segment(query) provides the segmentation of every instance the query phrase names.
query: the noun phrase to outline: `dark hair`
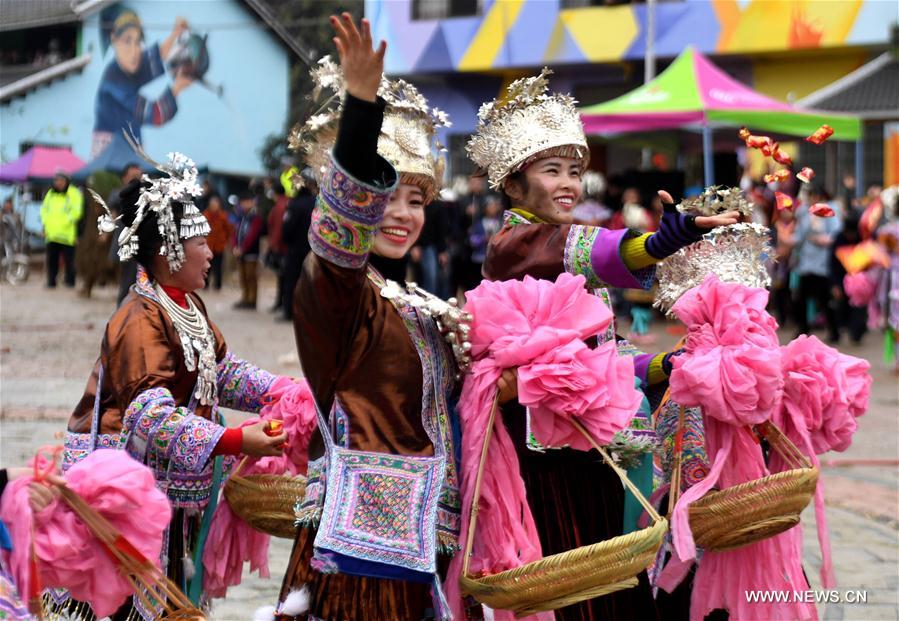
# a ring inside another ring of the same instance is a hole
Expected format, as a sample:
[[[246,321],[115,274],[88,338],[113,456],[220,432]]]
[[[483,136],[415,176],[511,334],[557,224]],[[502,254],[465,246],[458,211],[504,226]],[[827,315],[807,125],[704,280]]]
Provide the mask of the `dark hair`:
[[[811,183],[808,192],[810,196],[817,196],[822,197],[826,200],[829,200],[830,196],[824,188],[820,183]]]
[[[507,180],[517,182],[525,196],[529,193],[529,184],[526,175],[522,169],[508,175]],[[514,206],[511,199],[507,194],[504,187],[501,190],[500,194],[503,210],[511,210]]]
[[[131,168],[136,168],[140,169],[140,165],[135,162],[129,162],[122,167],[120,173],[119,177],[124,177],[128,172]]]
[[[138,226],[136,233],[139,240],[138,250],[134,259],[139,263],[154,277],[153,271],[153,258],[159,254],[163,241],[158,229],[158,219],[155,211],[147,210],[142,221]],[[121,203],[122,225],[126,228],[130,227],[133,223],[137,214],[137,203],[142,189],[151,185],[138,179],[133,181],[120,190],[119,196]],[[183,205],[174,201],[171,206],[175,223],[179,223],[183,215]]]

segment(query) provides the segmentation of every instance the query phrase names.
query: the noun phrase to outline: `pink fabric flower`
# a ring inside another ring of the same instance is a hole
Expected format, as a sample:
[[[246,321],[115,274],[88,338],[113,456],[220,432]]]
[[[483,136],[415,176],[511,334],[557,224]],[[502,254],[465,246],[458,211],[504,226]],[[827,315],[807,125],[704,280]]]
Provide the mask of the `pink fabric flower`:
[[[626,427],[639,407],[642,397],[634,387],[633,358],[619,357],[614,342],[606,343],[596,349],[590,349],[583,341],[575,340],[559,348],[546,353],[530,364],[518,368],[518,397],[521,404],[531,409],[531,429],[536,439],[544,446],[553,447],[569,446],[581,450],[590,450],[593,446],[568,422],[574,418],[578,419],[601,445],[608,444],[616,432]]]
[[[684,354],[673,359],[670,383],[672,399],[685,406],[702,406],[704,414],[733,425],[757,424],[771,418],[779,401],[783,386],[775,321],[765,310],[768,295],[767,291],[719,281],[715,274],[709,274],[701,285],[685,293],[671,309],[687,326],[689,330]]]
[[[43,587],[68,589],[74,599],[88,602],[98,617],[111,616],[133,592],[131,585],[123,576],[103,547],[69,506],[63,500],[55,500],[39,514],[32,514],[28,501],[27,487],[33,478],[23,477],[12,482],[3,494],[0,516],[9,529],[14,543],[9,565],[22,594],[30,591],[28,569],[32,523],[34,548]],[[165,495],[157,487],[151,470],[134,460],[123,451],[111,450],[97,450],[69,469],[64,476],[68,486],[104,517],[129,542],[149,560],[159,566],[163,535],[171,520],[171,508]]]
[[[532,407],[532,430],[551,445],[589,446],[566,419],[575,417],[603,441],[628,423],[638,409],[641,398],[633,386],[633,364],[630,358],[618,359],[613,345],[592,351],[581,341],[602,332],[611,324],[612,314],[602,301],[586,292],[584,277],[565,273],[554,282],[525,278],[521,281],[484,282],[466,295],[466,309],[473,314],[471,337],[474,364],[463,385],[459,409],[463,429],[461,481],[462,503],[462,535],[460,544],[464,549],[482,443],[499,377],[504,369],[518,368],[519,402]],[[497,418],[482,483],[478,526],[470,565],[473,573],[492,573],[520,566],[543,557],[539,538],[527,500],[514,446],[503,422]],[[462,616],[459,588],[462,554],[454,556],[446,580],[448,600],[457,616]],[[514,619],[511,612],[494,610],[496,620]],[[550,620],[555,616],[550,611],[532,617]]]
[[[870,364],[862,359],[842,354],[813,336],[801,336],[782,348],[783,372],[786,379],[782,406],[775,421],[794,442],[801,446],[807,445],[817,455],[831,450],[842,451],[848,448],[857,426],[856,418],[867,410],[872,380],[869,372]]]

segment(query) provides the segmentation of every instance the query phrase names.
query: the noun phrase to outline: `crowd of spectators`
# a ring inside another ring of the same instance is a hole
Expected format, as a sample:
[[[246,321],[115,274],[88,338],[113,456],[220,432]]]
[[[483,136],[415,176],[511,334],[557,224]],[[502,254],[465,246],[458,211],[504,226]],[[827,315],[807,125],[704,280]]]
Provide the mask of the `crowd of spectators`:
[[[867,207],[880,195],[881,187],[872,185],[861,199],[856,197],[854,176],[845,175],[834,198],[815,182],[798,186],[793,178],[782,184],[744,181],[743,188],[754,209],[752,220],[770,229],[774,261],[770,262],[772,312],[782,326],[790,326],[798,334],[807,334],[815,328],[825,328],[827,341],[836,344],[845,333],[854,344],[860,342],[867,328],[866,310],[851,304],[844,286],[845,268],[837,250],[860,242],[859,224]],[[279,178],[254,179],[240,195],[221,196],[207,180],[197,204],[210,222],[209,246],[214,254],[206,288],[221,289],[229,270],[239,275],[241,295],[234,308],[250,310],[257,309],[258,274],[267,268],[277,277],[277,291],[269,309],[282,321],[292,320],[292,295],[309,247],[307,235],[317,190],[311,173],[288,170]],[[420,237],[407,259],[398,262],[382,260],[375,266],[391,278],[401,280],[409,277],[425,289],[446,300],[478,285],[490,238],[502,228],[503,206],[500,196],[487,190],[484,177],[459,177],[426,208],[425,224]],[[110,264],[115,265],[115,235],[90,235],[77,231],[77,221],[82,218],[84,196],[62,175],[46,195],[43,211],[48,264],[47,286],[55,286],[59,267],[65,268],[65,285],[75,286],[74,254],[95,256],[108,255]],[[614,229],[629,228],[650,233],[658,228],[664,209],[658,194],[647,189],[606,182],[601,174],[590,171],[584,173],[582,202],[573,209],[575,222]],[[654,316],[651,292],[613,292],[619,312],[631,318],[630,340],[650,339],[648,327]],[[777,210],[775,193],[781,191],[798,198],[793,210]],[[134,266],[121,267],[120,301],[134,279]],[[809,207],[823,202],[835,212],[831,218],[812,214]],[[120,179],[123,186],[141,172],[134,164],[124,168]],[[79,270],[86,296],[99,277]],[[95,220],[96,207],[88,204],[84,219]],[[117,191],[109,194],[108,204],[116,210]],[[304,181],[298,190],[293,182],[299,177]],[[103,262],[91,259],[92,267]]]

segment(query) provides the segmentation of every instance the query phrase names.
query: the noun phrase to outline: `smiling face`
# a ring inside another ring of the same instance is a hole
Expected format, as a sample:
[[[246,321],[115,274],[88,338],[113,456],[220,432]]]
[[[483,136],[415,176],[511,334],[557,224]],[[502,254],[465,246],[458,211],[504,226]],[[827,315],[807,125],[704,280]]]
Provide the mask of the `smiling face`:
[[[417,185],[402,183],[391,196],[381,223],[374,236],[373,253],[386,258],[397,259],[403,258],[417,240],[423,227],[425,201],[423,192]]]
[[[126,29],[118,35],[112,35],[111,41],[115,51],[116,60],[121,69],[126,73],[130,74],[134,74],[139,70],[142,49],[141,42],[141,30],[135,27],[131,27]]]
[[[504,187],[505,191],[511,200],[514,207],[523,209],[549,223],[566,224],[573,222],[572,211],[582,196],[582,161],[577,159],[564,157],[552,157],[537,160],[524,170],[524,183],[519,179],[508,179]]]
[[[158,254],[154,259],[155,265],[153,271],[161,285],[176,287],[189,293],[203,288],[213,255],[207,244],[206,236],[197,236],[182,241],[185,256],[184,263],[176,273],[169,273],[166,258]]]

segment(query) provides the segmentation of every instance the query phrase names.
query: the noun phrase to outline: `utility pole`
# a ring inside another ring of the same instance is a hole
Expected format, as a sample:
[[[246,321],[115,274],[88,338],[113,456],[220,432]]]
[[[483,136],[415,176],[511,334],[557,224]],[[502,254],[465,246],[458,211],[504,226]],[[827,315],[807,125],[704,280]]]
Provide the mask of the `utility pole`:
[[[656,71],[656,59],[654,46],[655,34],[655,10],[656,0],[647,0],[645,5],[646,9],[646,34],[644,64],[644,84],[649,82],[655,77]],[[647,170],[651,168],[652,150],[645,146],[642,150],[642,169]]]

